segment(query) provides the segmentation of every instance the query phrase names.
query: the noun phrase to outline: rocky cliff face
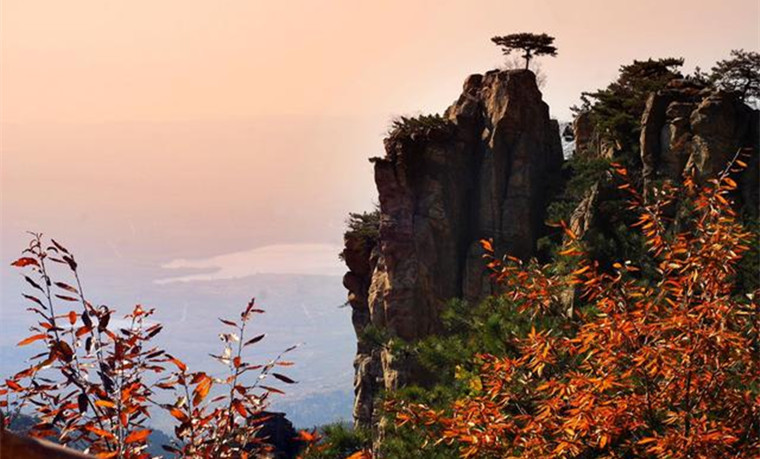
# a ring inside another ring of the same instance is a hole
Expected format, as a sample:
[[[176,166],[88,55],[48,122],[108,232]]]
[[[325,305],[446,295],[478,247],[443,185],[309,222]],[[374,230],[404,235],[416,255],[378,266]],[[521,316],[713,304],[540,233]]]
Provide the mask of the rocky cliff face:
[[[644,185],[647,190],[658,180],[677,180],[686,172],[692,172],[702,178],[714,176],[723,170],[739,149],[748,149],[757,152],[759,116],[757,110],[753,110],[741,101],[738,94],[701,88],[684,80],[674,80],[669,88],[652,94],[649,98],[642,118],[641,149]],[[742,190],[741,203],[752,209],[758,208],[758,185],[757,154],[749,155],[753,162],[742,175]]]
[[[646,193],[661,180],[680,180],[685,172],[694,173],[698,179],[713,177],[723,170],[740,148],[748,152],[744,160],[750,164],[738,179],[740,192],[737,196],[737,204],[757,215],[759,202],[758,196],[759,188],[758,148],[760,121],[759,113],[742,102],[738,94],[715,90],[686,79],[674,79],[665,89],[650,94],[641,117],[641,131],[639,147],[642,167],[641,172]],[[605,140],[595,131],[587,113],[580,113],[573,125],[577,154],[601,158],[614,159],[617,148],[612,141]],[[572,215],[570,226],[576,234],[583,235],[593,224],[596,204],[601,200],[608,199],[612,191],[603,189],[598,184],[593,186]]]
[[[347,234],[344,255],[349,271],[344,278],[358,339],[356,367],[354,416],[358,426],[373,426],[376,422],[374,400],[381,389],[392,390],[412,382],[424,384],[429,378],[407,358],[376,339],[376,335],[414,341],[437,331],[439,327],[439,314],[445,302],[453,298],[476,300],[490,293],[490,283],[485,272],[479,240],[492,237],[497,253],[509,253],[525,259],[534,254],[537,239],[544,234],[545,209],[552,190],[558,185],[563,158],[558,124],[549,118],[549,108],[542,100],[533,72],[522,70],[490,72],[466,78],[462,95],[441,117],[427,117],[399,122],[385,141],[386,157],[373,159],[380,206],[379,237],[371,242],[355,234]]]
[[[572,125],[573,133],[573,137],[575,141],[575,150],[574,154],[587,157],[605,158],[609,159],[613,157],[616,151],[620,149],[616,143],[603,137],[595,128],[594,124],[589,112],[581,112],[575,118]]]

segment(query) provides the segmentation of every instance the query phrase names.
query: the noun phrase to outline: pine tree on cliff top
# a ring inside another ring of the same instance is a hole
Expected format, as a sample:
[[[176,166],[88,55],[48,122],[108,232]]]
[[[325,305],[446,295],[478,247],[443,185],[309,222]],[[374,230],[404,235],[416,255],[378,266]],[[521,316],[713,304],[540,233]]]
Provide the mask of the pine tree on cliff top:
[[[510,55],[512,51],[519,50],[523,52],[522,56],[525,60],[525,69],[528,69],[530,61],[534,56],[546,55],[553,56],[557,56],[557,48],[553,45],[555,38],[544,33],[540,34],[524,33],[517,33],[503,36],[496,36],[491,39],[493,43],[501,47],[504,55]]]
[[[731,58],[719,61],[712,69],[711,80],[719,87],[726,90],[739,92],[744,101],[757,101],[760,97],[760,53],[749,51],[739,50],[731,50]]]

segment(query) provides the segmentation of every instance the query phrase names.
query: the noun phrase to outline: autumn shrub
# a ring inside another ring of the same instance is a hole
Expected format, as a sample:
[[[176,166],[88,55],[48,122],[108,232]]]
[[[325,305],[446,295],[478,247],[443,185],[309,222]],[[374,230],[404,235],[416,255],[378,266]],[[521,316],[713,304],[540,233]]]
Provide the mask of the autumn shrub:
[[[665,184],[648,203],[626,182],[619,187],[630,195],[629,211],[637,215],[631,231],[641,231],[653,269],[645,273],[628,260],[619,260],[607,269],[589,257],[583,243],[569,229],[562,255],[573,259],[576,267],[569,276],[535,262],[522,264],[518,259],[489,260],[494,279],[504,287],[504,297],[533,324],[522,336],[505,336],[512,351],[477,354],[478,370],[469,376],[469,391],[443,407],[406,400],[391,400],[385,407],[395,414],[396,424],[418,431],[429,443],[455,446],[462,457],[644,457],[673,458],[758,457],[760,453],[760,303],[757,292],[740,291],[737,285],[737,266],[759,236],[742,225],[729,199],[737,184],[730,178],[744,164],[737,158],[722,175],[704,184],[686,176],[682,185]],[[551,324],[541,318],[555,315],[562,307],[563,292],[578,290],[581,305],[564,324]],[[626,171],[616,164],[618,176]]]
[[[226,368],[227,374],[220,376],[190,370],[183,361],[151,343],[163,326],[151,320],[154,310],[137,306],[121,320],[117,320],[115,311],[105,306],[95,307],[85,295],[74,254],[53,239],[47,244],[41,235],[34,235],[27,249],[12,265],[26,271],[24,278],[31,291],[22,295],[30,304],[28,310],[37,318],[31,335],[19,342],[18,346],[41,344],[39,353],[31,357],[28,367],[5,380],[0,389],[4,427],[9,426],[20,413],[31,414],[37,420],[28,433],[34,437],[49,438],[66,446],[75,447],[102,458],[150,458],[146,450],[151,429],[147,422],[158,410],[166,410],[178,423],[174,430],[175,440],[162,448],[176,457],[239,457],[254,456],[269,449],[266,439],[256,434],[267,418],[266,411],[270,395],[283,392],[266,381],[273,379],[292,385],[295,381],[278,372],[277,368],[293,364],[282,359],[294,346],[264,364],[247,363],[243,350],[261,341],[265,335],[246,338],[248,322],[263,310],[249,302],[237,320],[220,319],[228,330],[220,335],[224,345],[221,354],[212,356]],[[64,282],[53,274],[53,264],[62,266],[71,279]]]

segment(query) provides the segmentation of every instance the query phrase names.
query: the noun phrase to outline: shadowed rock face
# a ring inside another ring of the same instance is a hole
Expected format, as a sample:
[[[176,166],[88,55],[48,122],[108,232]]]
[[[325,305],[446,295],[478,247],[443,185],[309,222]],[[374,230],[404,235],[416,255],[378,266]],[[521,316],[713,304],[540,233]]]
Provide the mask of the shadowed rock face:
[[[685,172],[692,173],[699,179],[714,177],[723,170],[739,149],[745,149],[749,156],[743,159],[749,165],[737,180],[739,187],[737,205],[756,215],[759,209],[759,181],[758,148],[760,121],[759,113],[742,102],[738,94],[714,90],[689,80],[675,79],[664,89],[650,94],[641,118],[640,150],[644,190],[647,194],[659,180],[679,181]],[[573,125],[577,154],[610,159],[615,159],[615,148],[611,147],[613,142],[601,140],[587,112],[577,115]],[[615,190],[603,189],[597,184],[589,189],[586,196],[572,215],[569,224],[573,231],[582,237],[594,223],[597,202],[606,200]]]
[[[386,157],[373,159],[380,206],[379,238],[371,248],[347,237],[344,255],[350,271],[344,279],[353,311],[353,319],[359,340],[356,367],[354,416],[358,425],[375,425],[373,400],[381,389],[391,390],[410,383],[425,384],[429,378],[404,355],[395,354],[383,346],[367,342],[363,332],[371,325],[388,336],[414,341],[439,330],[439,314],[445,302],[452,298],[479,299],[491,293],[478,240],[492,237],[497,253],[508,253],[524,258],[534,255],[536,240],[543,235],[545,211],[551,191],[559,184],[563,158],[558,124],[549,118],[549,108],[542,100],[533,72],[522,70],[491,72],[467,77],[461,97],[445,112],[444,117],[398,126],[385,141]]]
[[[752,149],[751,163],[741,177],[741,204],[756,211],[758,204],[757,149],[758,135],[758,111],[753,110],[741,101],[738,94],[690,87],[681,80],[674,80],[668,89],[654,93],[649,98],[642,118],[641,153],[645,186],[647,191],[656,180],[679,180],[684,172],[695,173],[698,178],[714,177],[723,170],[740,148]]]

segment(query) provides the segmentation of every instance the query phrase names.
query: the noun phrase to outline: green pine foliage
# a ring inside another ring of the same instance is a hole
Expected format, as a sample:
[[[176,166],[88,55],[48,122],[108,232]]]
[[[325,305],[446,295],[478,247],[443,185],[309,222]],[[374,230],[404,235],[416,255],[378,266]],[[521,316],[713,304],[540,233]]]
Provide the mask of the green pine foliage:
[[[324,459],[345,458],[356,452],[366,449],[370,446],[370,436],[367,431],[360,429],[356,429],[343,423],[336,423],[324,426],[319,429],[322,439],[317,447],[312,447],[303,457],[303,459]]]
[[[540,317],[518,312],[518,305],[505,296],[488,297],[477,305],[461,300],[453,300],[448,303],[441,316],[443,329],[441,333],[412,344],[407,343],[406,348],[423,368],[438,378],[430,387],[408,386],[393,393],[393,399],[424,404],[446,410],[454,400],[482,391],[478,373],[481,363],[479,354],[518,355],[514,345],[516,337],[526,337],[532,327],[547,327],[555,329],[560,334],[572,332],[573,323],[560,315]],[[427,444],[418,432],[407,426],[395,427],[389,418],[386,424],[388,430],[381,446],[381,457],[396,458],[417,457],[423,459],[451,458],[460,456],[455,448],[442,444]]]
[[[577,111],[589,111],[597,132],[606,140],[620,147],[621,157],[615,159],[624,161],[623,165],[627,167],[637,166],[641,163],[638,157],[639,150],[640,122],[649,93],[665,88],[671,79],[683,77],[678,69],[683,65],[684,60],[680,58],[651,59],[644,61],[635,61],[630,64],[621,66],[618,78],[605,88],[582,94],[582,107],[573,107]]]
[[[591,152],[579,152],[566,162],[565,167],[568,179],[563,190],[549,205],[547,212],[548,223],[569,222],[573,212],[594,185],[598,186],[601,198],[594,206],[594,221],[590,230],[584,236],[592,256],[604,263],[610,264],[620,257],[634,261],[643,261],[643,248],[641,238],[634,232],[629,231],[630,221],[629,213],[623,211],[626,206],[625,196],[617,191],[609,173],[609,164],[613,161],[628,169],[633,186],[640,187],[642,166],[640,156],[641,119],[648,98],[651,93],[665,88],[672,79],[682,77],[678,70],[683,64],[683,58],[665,58],[637,61],[621,66],[618,78],[603,89],[582,94],[582,107],[572,107],[576,113],[585,112],[589,114],[594,130],[606,144],[615,145],[615,156],[612,160],[597,157]],[[558,231],[539,241],[539,248],[544,256],[555,252],[561,243],[561,236]]]
[[[380,215],[380,209],[376,207],[373,211],[360,213],[350,213],[346,223],[348,228],[344,234],[344,240],[353,239],[359,239],[362,247],[367,248],[371,250],[379,239]],[[338,258],[345,260],[345,253],[340,253]]]
[[[731,57],[716,63],[709,77],[711,81],[721,88],[728,91],[735,91],[739,93],[744,101],[757,103],[760,98],[760,53],[751,51],[745,51],[740,49],[731,51]]]
[[[564,163],[565,174],[570,177],[567,181],[564,188],[550,204],[547,210],[547,221],[551,224],[570,221],[572,213],[593,186],[598,183],[609,180],[610,161],[604,158],[596,158],[583,155],[574,155]]]
[[[430,139],[436,137],[447,137],[454,132],[454,124],[439,114],[431,114],[412,117],[401,116],[393,120],[388,135],[391,138],[410,138],[415,141],[417,138],[426,139]]]

